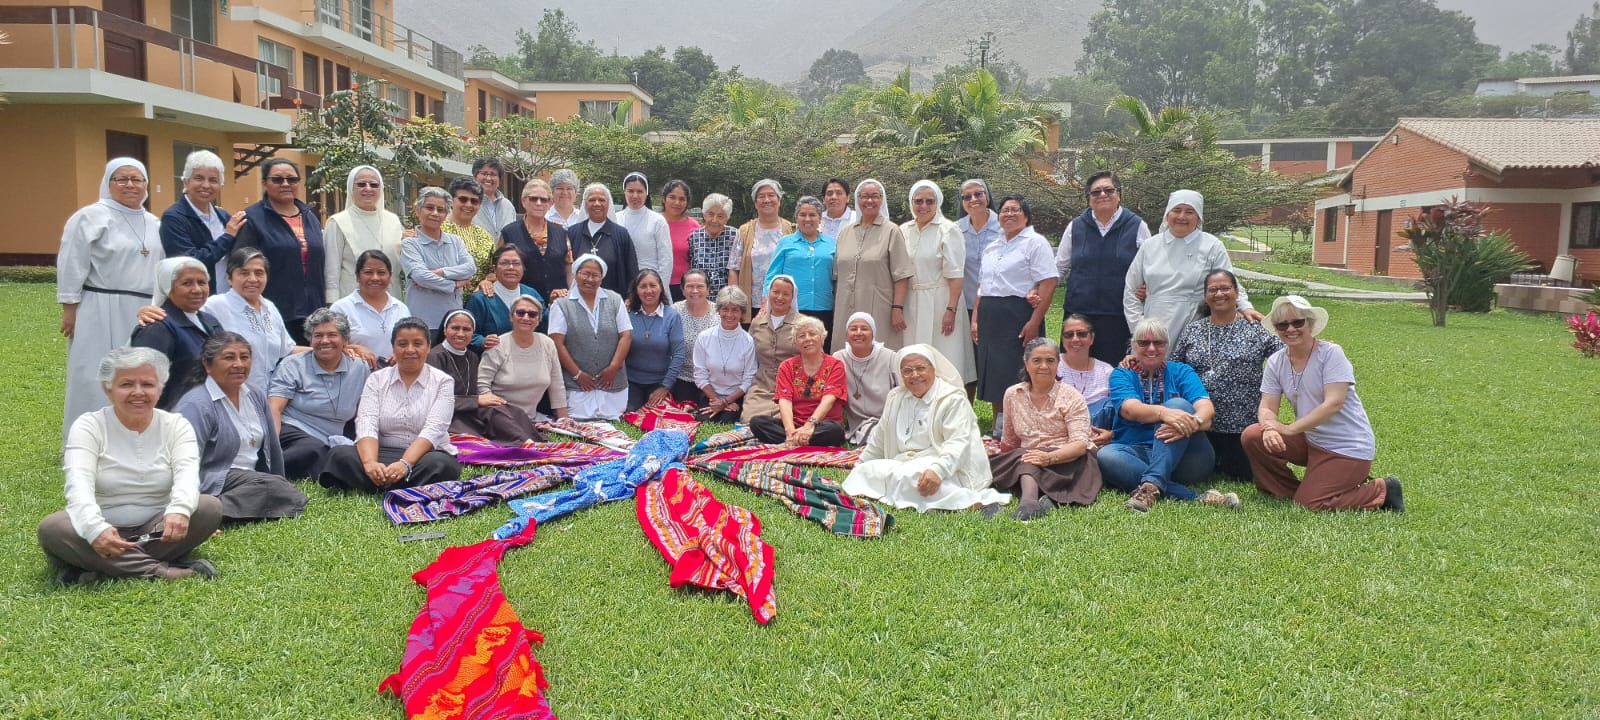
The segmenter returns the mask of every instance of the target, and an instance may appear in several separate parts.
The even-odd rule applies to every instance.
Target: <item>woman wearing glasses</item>
[[[616,420],[625,412],[629,393],[626,359],[632,342],[633,328],[628,311],[620,295],[602,286],[609,270],[606,262],[596,255],[584,254],[574,262],[575,284],[572,292],[553,306],[548,327],[564,372],[563,376],[570,415],[579,420],[601,419]]]
[[[1213,270],[1206,278],[1205,302],[1199,310],[1201,316],[1186,325],[1171,351],[1170,359],[1189,365],[1198,373],[1212,400],[1217,413],[1207,436],[1216,453],[1216,470],[1240,480],[1251,480],[1250,464],[1241,444],[1240,434],[1255,421],[1259,404],[1263,362],[1284,345],[1260,324],[1247,320],[1237,309],[1238,282],[1232,271]]]
[[[261,294],[278,309],[296,345],[305,346],[309,344],[304,334],[304,321],[313,311],[326,306],[325,248],[321,225],[313,209],[296,197],[303,179],[298,167],[287,159],[278,158],[265,162],[262,167],[264,199],[245,210],[247,221],[236,236],[235,248],[259,247],[273,272]]]
[[[465,309],[472,314],[476,322],[476,329],[471,342],[472,349],[481,353],[497,346],[503,339],[503,335],[513,330],[512,304],[518,297],[529,296],[538,299],[543,307],[543,294],[522,282],[526,274],[523,257],[516,246],[508,244],[495,249],[491,256],[492,275],[484,280],[490,288],[486,291],[481,289],[466,300]]]
[[[1237,509],[1240,500],[1234,493],[1223,494],[1211,489],[1200,495],[1189,487],[1207,479],[1214,464],[1214,452],[1202,431],[1209,429],[1216,411],[1196,372],[1186,364],[1168,361],[1169,335],[1164,322],[1148,317],[1133,328],[1135,368],[1118,367],[1111,373],[1110,398],[1117,411],[1113,443],[1097,452],[1105,484],[1132,494],[1125,506],[1140,513],[1149,512],[1158,499],[1193,500]]]
[[[1284,347],[1268,358],[1262,380],[1258,422],[1245,429],[1242,440],[1259,489],[1276,497],[1287,498],[1310,510],[1377,509],[1404,512],[1401,482],[1392,475],[1377,481],[1368,477],[1376,451],[1374,431],[1356,391],[1353,367],[1339,345],[1316,338],[1327,326],[1329,314],[1296,294],[1276,298],[1264,323],[1273,326]],[[1287,424],[1278,415],[1283,400],[1287,398],[1297,419]],[[1288,465],[1304,466],[1304,479],[1298,479]]]
[[[999,213],[1002,235],[985,249],[980,284],[970,328],[971,339],[980,346],[977,353],[977,398],[990,403],[996,409],[992,432],[998,438],[1002,432],[1004,395],[1023,373],[1023,345],[1042,334],[1048,302],[1030,303],[1026,298],[1033,292],[1044,298],[1052,298],[1059,279],[1052,261],[1048,242],[1033,229],[1031,207],[1022,195],[1008,195],[1001,201]]]
[[[912,186],[908,199],[914,218],[900,225],[915,271],[907,301],[905,342],[927,344],[939,351],[954,364],[964,383],[976,380],[973,346],[965,330],[969,323],[963,291],[963,277],[965,262],[965,242],[957,225],[942,215],[943,193],[932,180],[920,180]]]
[[[483,354],[476,380],[476,387],[481,403],[484,398],[501,398],[508,405],[520,410],[530,418],[541,419],[540,406],[548,399],[548,415],[558,418],[567,417],[567,402],[559,358],[553,341],[546,335],[535,330],[543,321],[544,305],[536,296],[522,295],[511,300],[511,331],[492,349]]]
[[[471,278],[476,266],[472,257],[460,237],[444,230],[451,195],[439,187],[425,187],[420,190],[414,208],[420,224],[403,243],[402,266],[405,270],[407,288],[406,305],[415,315],[429,324],[430,329],[440,328],[445,312],[462,309],[462,288],[471,287]]]
[[[391,259],[400,257],[404,228],[399,216],[384,207],[384,184],[377,168],[363,164],[351,170],[347,178],[346,192],[347,202],[345,209],[330,218],[324,233],[327,256],[324,277],[326,298],[343,298],[357,292],[361,284],[359,259],[368,250],[379,250]],[[395,272],[390,278],[390,285],[386,292],[398,298],[403,292],[402,276]]]
[[[1128,354],[1129,324],[1125,319],[1121,300],[1129,267],[1141,245],[1151,237],[1151,230],[1142,218],[1121,206],[1120,181],[1114,173],[1103,171],[1090,176],[1087,186],[1088,209],[1071,223],[1063,233],[1056,255],[1058,272],[1067,282],[1063,317],[1079,313],[1099,329],[1089,354],[1102,361],[1116,365]]]
[[[903,332],[907,329],[905,306],[915,269],[899,226],[890,221],[885,207],[886,191],[882,183],[874,179],[865,179],[857,185],[855,197],[859,220],[841,230],[837,242],[835,273],[834,326],[842,326],[854,312],[866,312],[872,315],[880,332],[879,340],[892,350],[899,350],[904,344]],[[836,345],[841,349],[846,344],[840,340]]]
[[[475,222],[485,201],[484,187],[475,180],[463,177],[453,180],[446,189],[451,198],[449,219],[442,226],[445,232],[461,238],[473,260],[476,269],[467,288],[475,287],[491,273],[490,254],[497,245],[496,237],[500,230],[489,231]],[[505,203],[505,214],[515,217],[514,210],[510,210],[509,201],[500,196],[499,200]]]

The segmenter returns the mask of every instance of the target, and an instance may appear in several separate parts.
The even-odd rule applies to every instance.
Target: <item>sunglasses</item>
[[[539,317],[541,313],[537,310],[525,309],[517,309],[514,313],[516,317],[523,318],[534,318]]]
[[[1087,330],[1079,330],[1075,331],[1063,331],[1060,336],[1064,339],[1089,338],[1092,334],[1092,332]]]
[[[1135,345],[1142,348],[1154,348],[1165,347],[1169,342],[1162,340],[1147,339],[1145,340],[1139,340],[1135,342]]]
[[[542,196],[527,196],[523,199],[536,203],[546,203],[551,202],[551,198]]]
[[[1299,329],[1305,326],[1308,321],[1304,318],[1301,318],[1288,321],[1274,323],[1274,327],[1279,331],[1284,331],[1291,328]]]
[[[965,202],[984,199],[988,195],[983,191],[975,191],[973,192],[960,195],[960,199]]]
[[[367,181],[358,181],[354,183],[354,187],[365,189],[378,189],[382,187],[381,182]]]
[[[458,196],[454,199],[458,202],[468,205],[480,205],[482,202],[481,198],[478,198],[470,196]]]
[[[1118,190],[1115,188],[1102,188],[1090,190],[1088,194],[1092,197],[1108,196],[1117,194]]]
[[[272,176],[268,178],[269,183],[280,185],[298,185],[302,179],[298,177],[279,176]]]

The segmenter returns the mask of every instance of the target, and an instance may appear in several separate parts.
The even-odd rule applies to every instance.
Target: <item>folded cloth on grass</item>
[[[621,457],[622,451],[586,442],[527,442],[520,445],[502,445],[478,436],[470,435],[452,435],[452,443],[458,449],[457,460],[463,464],[508,468],[526,467],[550,464],[584,466]]]
[[[389,692],[402,700],[407,718],[518,719],[540,720],[555,717],[542,693],[548,686],[541,664],[533,657],[532,646],[543,642],[543,634],[522,625],[499,584],[497,565],[507,549],[531,543],[537,526],[531,524],[509,538],[445,549],[434,562],[411,577],[427,589],[426,599],[409,630],[399,671],[382,681],[378,693]]]
[[[644,435],[628,452],[624,458],[594,465],[580,471],[574,479],[574,488],[513,500],[507,505],[518,515],[493,533],[495,538],[513,537],[534,522],[542,524],[584,508],[633,496],[638,485],[659,478],[667,470],[673,467],[682,468],[689,444],[689,437],[680,431],[659,430]]]
[[[753,433],[748,426],[742,425],[730,430],[716,433],[694,444],[690,451],[690,456],[698,456],[709,452],[755,444],[755,439]]]
[[[758,624],[766,624],[776,616],[776,609],[773,591],[774,555],[772,547],[760,539],[761,523],[748,509],[721,503],[685,470],[672,467],[662,478],[639,487],[636,493],[637,515],[643,532],[672,568],[668,584],[675,588],[690,584],[713,591],[725,590],[745,600]]]
[[[544,465],[532,469],[518,471],[506,470],[473,478],[391,490],[385,493],[382,502],[383,512],[396,524],[427,522],[463,515],[495,503],[552,488],[574,477],[581,468],[570,466]]]
[[[875,504],[861,503],[844,493],[836,482],[813,471],[783,462],[707,462],[697,459],[692,462],[693,467],[712,473],[716,477],[778,499],[794,514],[816,522],[835,534],[863,537],[879,537],[892,526],[894,517]]]
[[[820,446],[805,446],[792,448],[782,445],[757,445],[749,447],[739,447],[695,456],[697,462],[721,462],[772,461],[798,465],[852,469],[860,458],[861,448],[850,449]]]
[[[551,422],[536,423],[536,427],[542,431],[578,438],[585,441],[621,451],[627,451],[635,442],[630,436],[604,421],[580,422],[567,417]]]
[[[697,433],[700,424],[693,414],[694,404],[688,401],[678,402],[668,399],[653,405],[647,405],[623,415],[622,419],[647,432],[660,429],[681,430],[693,439]]]

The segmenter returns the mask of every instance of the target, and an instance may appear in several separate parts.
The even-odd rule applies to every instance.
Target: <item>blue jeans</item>
[[[1215,461],[1215,454],[1204,432],[1197,432],[1189,437],[1167,442],[1156,440],[1149,444],[1130,445],[1115,443],[1099,450],[1097,456],[1105,484],[1130,493],[1145,481],[1155,484],[1166,499],[1193,500],[1199,495],[1188,486],[1205,481],[1212,471]],[[1166,407],[1192,413],[1193,405],[1179,397],[1165,402]]]

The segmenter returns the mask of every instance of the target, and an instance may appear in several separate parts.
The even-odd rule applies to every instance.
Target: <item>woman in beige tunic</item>
[[[741,421],[748,424],[753,417],[762,416],[778,417],[779,408],[774,396],[778,366],[784,361],[799,354],[794,338],[794,327],[801,314],[794,308],[795,280],[787,275],[778,275],[770,279],[766,289],[767,303],[752,320],[749,331],[754,342],[757,371],[755,379],[745,396]]]
[[[855,312],[865,312],[872,315],[881,333],[878,338],[888,349],[899,350],[903,344],[902,332],[906,329],[905,308],[906,298],[915,269],[900,228],[891,222],[883,210],[885,190],[881,182],[868,178],[857,185],[855,197],[860,219],[842,230],[838,238],[835,265],[835,327],[844,327],[848,317]],[[833,340],[833,350],[844,348],[846,343],[841,336]]]

